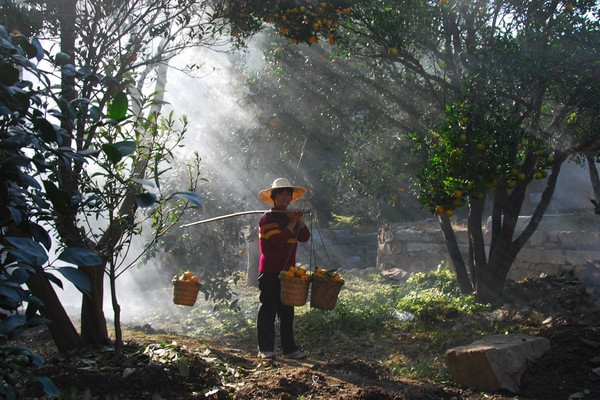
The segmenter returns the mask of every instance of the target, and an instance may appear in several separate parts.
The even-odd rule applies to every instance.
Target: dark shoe
[[[259,351],[259,355],[258,353],[259,358],[272,359],[276,358],[275,357],[275,353],[271,351]]]
[[[293,351],[295,352],[284,354],[283,356],[287,358],[294,359],[304,359],[308,356],[305,353],[300,350]]]

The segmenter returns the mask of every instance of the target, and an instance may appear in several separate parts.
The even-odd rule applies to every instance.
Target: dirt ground
[[[45,366],[39,373],[50,377],[59,388],[71,398],[153,399],[261,399],[398,400],[527,399],[600,399],[600,310],[581,283],[548,278],[535,280],[520,285],[513,294],[520,302],[510,305],[514,311],[508,313],[508,318],[519,318],[519,309],[526,304],[548,313],[552,318],[537,333],[551,340],[551,350],[540,359],[531,363],[522,376],[520,393],[481,393],[462,388],[450,382],[446,386],[394,376],[382,364],[362,360],[347,354],[330,357],[315,355],[300,361],[279,358],[267,361],[257,358],[253,348],[233,348],[224,343],[212,343],[191,337],[147,334],[127,330],[124,335],[126,343],[120,363],[113,361],[114,348],[110,347],[87,349],[71,354],[56,354],[52,347],[50,337],[46,330],[30,332],[22,337],[23,343],[45,355]],[[40,387],[28,387],[27,398],[41,398]]]

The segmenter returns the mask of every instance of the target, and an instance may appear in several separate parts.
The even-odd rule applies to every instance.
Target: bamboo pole
[[[212,222],[229,218],[240,216],[252,214],[262,214],[270,210],[254,210],[252,211],[247,211],[234,213],[220,216],[194,222],[182,226],[183,228],[187,227],[201,224],[205,223]]]
[[[240,212],[219,216],[208,219],[198,221],[187,224],[181,227],[184,228],[192,226],[225,219],[240,216],[252,214],[262,214],[269,211],[272,212],[289,212],[294,210],[289,209],[287,210],[257,210]],[[309,210],[302,210],[304,214],[309,214],[313,211]]]

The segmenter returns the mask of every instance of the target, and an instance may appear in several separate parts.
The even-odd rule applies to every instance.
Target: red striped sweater
[[[284,212],[272,212],[268,211],[262,217],[259,223],[259,244],[261,256],[259,266],[259,272],[266,272],[279,273],[284,269],[295,264],[295,257],[298,242],[305,242],[309,240],[310,236],[310,231],[305,224],[299,231],[293,232],[286,228],[290,220]]]

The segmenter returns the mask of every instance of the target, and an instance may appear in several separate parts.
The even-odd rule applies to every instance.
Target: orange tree
[[[360,16],[353,26],[358,38],[364,36],[391,50],[389,54],[402,75],[415,75],[422,86],[417,96],[429,100],[433,118],[421,118],[422,128],[412,132],[423,167],[415,179],[420,202],[438,216],[457,278],[463,293],[475,290],[478,301],[495,303],[501,300],[505,280],[518,253],[536,229],[550,201],[562,163],[570,153],[595,146],[594,141],[573,141],[567,117],[579,110],[590,89],[598,84],[597,64],[599,27],[595,2],[586,1],[566,3],[554,1],[516,2],[479,2],[447,1],[420,3],[390,0],[385,9],[367,1],[352,7]],[[516,233],[517,221],[523,207],[529,183],[535,179],[545,179],[545,188],[524,230]],[[468,205],[469,246],[464,252],[459,249],[450,220],[455,210]],[[487,201],[491,209],[491,234],[487,244],[483,233],[484,205]]]
[[[414,178],[420,202],[438,217],[460,288],[464,292],[474,291],[479,302],[501,302],[504,283],[518,253],[536,229],[550,202],[561,165],[570,154],[596,148],[597,140],[578,140],[568,122],[570,114],[578,115],[597,105],[597,97],[588,97],[598,86],[598,4],[594,1],[483,1],[449,0],[432,1],[400,0],[363,1],[358,0],[338,14],[339,21],[332,40],[349,55],[360,57],[372,66],[374,78],[387,80],[388,86],[399,92],[396,111],[404,122],[398,124],[398,130],[415,138],[416,154],[423,170]],[[521,232],[516,231],[517,221],[525,202],[528,185],[537,178],[545,183],[541,199],[534,207],[531,219]],[[464,252],[459,249],[450,220],[455,211],[468,206],[469,247]],[[278,26],[281,34],[297,40],[279,19],[265,17],[260,7],[248,14]],[[312,1],[271,2],[279,13],[313,2]],[[491,209],[491,233],[487,244],[483,232],[484,207],[486,203]],[[317,39],[325,37],[313,26],[312,33]]]
[[[232,36],[242,39],[248,37],[263,27],[263,23],[273,25],[281,36],[288,38],[293,44],[315,44],[324,40],[333,45],[338,37],[338,30],[340,23],[350,11],[352,2],[348,0],[326,0],[322,1],[312,0],[237,0],[231,1],[215,1],[215,7],[221,15],[230,21],[229,31]]]

